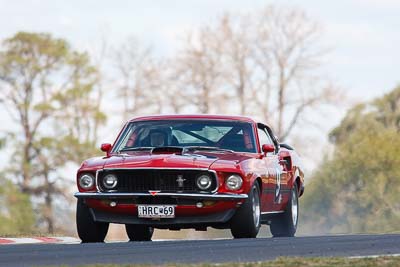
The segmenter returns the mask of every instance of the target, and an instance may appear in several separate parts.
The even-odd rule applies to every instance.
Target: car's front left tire
[[[82,242],[82,243],[86,243],[103,242],[107,234],[109,226],[109,223],[99,222],[94,221],[91,213],[89,208],[82,199],[78,199],[77,203],[76,216],[76,222],[78,235]]]
[[[125,224],[126,233],[127,233],[130,242],[131,241],[151,241],[152,235],[153,237],[154,228],[149,226],[137,225],[129,224]]]
[[[259,231],[261,224],[261,211],[260,190],[257,182],[255,182],[251,189],[247,199],[237,211],[231,220],[231,232],[234,238],[255,238]]]

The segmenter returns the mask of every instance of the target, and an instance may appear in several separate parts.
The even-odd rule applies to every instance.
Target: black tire
[[[139,225],[125,224],[125,226],[126,232],[130,241],[151,241],[152,235],[153,237],[154,227]]]
[[[109,226],[109,223],[97,222],[94,221],[89,209],[82,199],[78,199],[76,213],[76,222],[78,235],[82,242],[82,243],[103,242],[107,234]]]
[[[249,194],[247,199],[237,211],[231,220],[231,232],[234,238],[255,238],[259,231],[261,224],[260,218],[261,216],[260,190],[257,181],[252,187]]]
[[[298,222],[299,207],[298,196],[298,189],[296,184],[294,184],[291,193],[289,201],[284,213],[278,215],[272,219],[270,227],[270,231],[273,237],[293,237],[296,233]],[[296,212],[296,214],[293,213]]]

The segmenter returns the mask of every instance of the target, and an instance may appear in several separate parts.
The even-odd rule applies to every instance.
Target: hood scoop
[[[184,148],[183,147],[179,147],[167,146],[165,147],[156,147],[152,149],[150,154],[175,154],[182,155]]]
[[[188,156],[198,158],[214,158],[216,159],[217,157],[209,155],[206,155],[194,153],[193,152],[190,148],[186,147],[181,147],[168,146],[164,147],[157,147],[153,148],[150,152],[151,155],[157,155],[170,154],[182,156]]]

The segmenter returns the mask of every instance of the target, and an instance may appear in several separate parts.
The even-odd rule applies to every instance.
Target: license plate
[[[138,205],[138,217],[143,218],[174,218],[175,216],[175,207],[171,205]]]

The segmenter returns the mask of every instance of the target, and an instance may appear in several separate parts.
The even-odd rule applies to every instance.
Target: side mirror
[[[263,144],[262,146],[262,150],[266,155],[266,153],[275,152],[275,148],[274,145],[270,144]]]
[[[112,145],[109,143],[105,143],[101,144],[101,148],[100,146],[101,151],[106,152],[107,156],[109,156],[109,154],[112,148]]]

